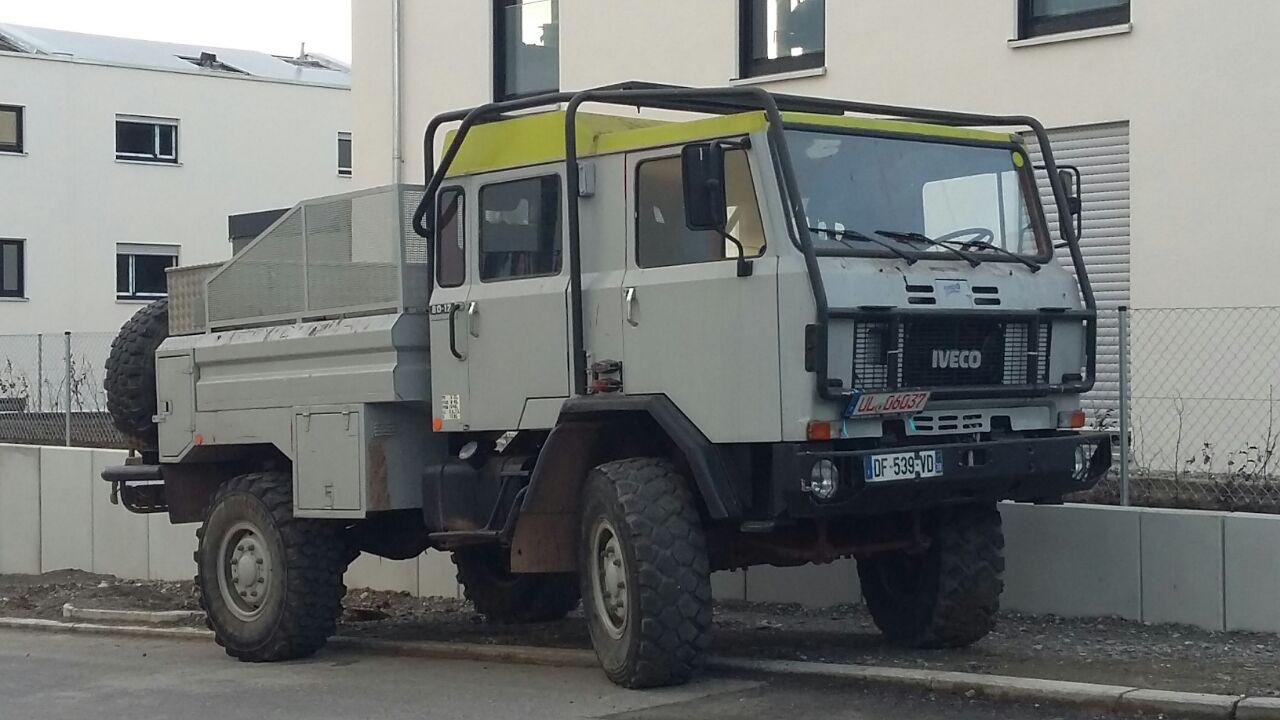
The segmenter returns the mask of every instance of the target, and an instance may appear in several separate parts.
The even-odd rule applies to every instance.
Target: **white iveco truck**
[[[492,104],[438,116],[427,128],[425,187],[391,187],[300,203],[225,265],[174,269],[168,299],[139,312],[114,343],[107,379],[111,413],[140,450],[126,465],[104,471],[127,508],[199,525],[196,580],[211,629],[230,655],[249,662],[282,660],[314,653],[336,629],[346,565],[360,552],[407,559],[429,550],[451,551],[468,598],[493,622],[533,622],[561,618],[581,604],[600,663],[613,681],[633,688],[681,683],[697,670],[711,638],[711,572],[760,564],[793,565],[854,556],[871,616],[889,640],[917,647],[960,647],[984,637],[996,621],[1003,563],[999,500],[1052,502],[1092,486],[1111,464],[1108,436],[1084,431],[1079,396],[1094,385],[1097,318],[1078,242],[1079,178],[1057,168],[1042,125],[1028,117],[984,116],[772,94],[757,88],[690,89],[633,83]],[[667,119],[583,112],[582,104],[664,110]],[[1057,223],[1051,227],[1036,183],[1048,189]],[[437,134],[450,129],[435,167]],[[1024,138],[1038,146],[1038,168]]]

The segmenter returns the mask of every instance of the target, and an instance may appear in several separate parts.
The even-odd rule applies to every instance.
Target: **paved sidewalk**
[[[234,662],[211,643],[129,638],[80,636],[0,630],[0,717],[39,720],[100,720],[114,717],[135,720],[289,720],[446,718],[450,720],[539,720],[543,718],[626,718],[632,720],[774,720],[780,717],[796,720],[836,717],[852,720],[1089,720],[1113,717],[1097,712],[997,703],[921,692],[873,689],[825,679],[761,678],[721,673],[680,688],[637,692],[616,688],[595,668],[554,668],[385,656],[340,648],[327,649],[311,660],[267,665]]]

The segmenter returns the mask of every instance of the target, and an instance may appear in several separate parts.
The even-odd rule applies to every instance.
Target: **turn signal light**
[[[1059,413],[1058,420],[1058,424],[1060,428],[1074,429],[1083,428],[1086,423],[1086,418],[1083,410],[1075,410],[1073,411],[1064,411]]]
[[[830,440],[832,436],[832,423],[823,421],[810,421],[807,425],[807,437],[809,441]]]
[[[443,424],[442,419],[438,417],[434,417],[432,421],[432,427],[434,432],[438,432],[442,430]]]

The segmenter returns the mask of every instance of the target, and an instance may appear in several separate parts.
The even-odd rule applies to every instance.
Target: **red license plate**
[[[853,395],[845,409],[843,416],[847,418],[889,415],[908,415],[915,414],[923,410],[930,396],[930,392],[912,391],[910,392],[875,393],[858,393]]]

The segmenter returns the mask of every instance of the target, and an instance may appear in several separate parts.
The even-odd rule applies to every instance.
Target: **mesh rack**
[[[427,242],[415,233],[410,219],[423,194],[423,187],[400,184],[305,201],[295,206],[230,261],[206,276],[203,297],[189,297],[188,302],[203,303],[204,328],[190,322],[187,329],[197,331],[284,323],[352,315],[426,311],[429,291]]]

